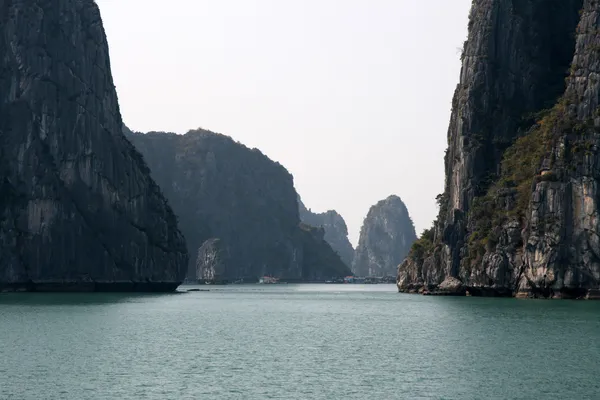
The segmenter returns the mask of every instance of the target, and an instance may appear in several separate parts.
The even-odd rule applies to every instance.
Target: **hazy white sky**
[[[443,161],[452,95],[458,81],[460,68],[460,49],[465,38],[471,0],[154,0],[98,0],[109,41],[113,72],[124,120],[131,129],[139,131],[161,130],[181,133],[199,127],[226,134],[250,147],[257,147],[272,159],[281,163],[293,174],[296,188],[307,206],[315,211],[334,209],[341,213],[349,227],[351,241],[356,244],[361,224],[370,206],[391,194],[396,194],[405,201],[419,233],[430,225],[437,213],[435,198],[443,189]]]

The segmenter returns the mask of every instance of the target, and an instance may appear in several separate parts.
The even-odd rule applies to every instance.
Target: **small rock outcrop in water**
[[[307,209],[299,197],[298,198],[299,209],[301,221],[308,225],[315,227],[322,227],[325,232],[324,238],[339,255],[343,262],[350,268],[354,257],[354,250],[348,238],[348,231],[347,226],[342,216],[334,210],[330,210],[322,213],[315,213]]]
[[[400,291],[414,291],[424,287],[434,289],[450,278],[459,280],[471,295],[571,298],[598,298],[600,293],[600,223],[598,218],[600,191],[600,79],[598,72],[600,37],[600,2],[593,0],[525,0],[514,2],[499,0],[478,0],[473,2],[470,17],[468,39],[463,50],[463,66],[458,87],[455,93],[448,137],[445,192],[439,196],[440,211],[433,228],[415,244],[409,257],[399,268],[397,282]]]
[[[229,251],[223,244],[221,240],[217,238],[213,238],[205,241],[198,250],[198,254],[196,262],[196,275],[200,280],[219,283],[227,281],[227,265],[230,263],[229,258]]]
[[[226,136],[203,130],[195,130],[183,135],[168,133],[127,133],[128,137],[143,154],[151,169],[153,176],[161,186],[179,218],[181,228],[185,235],[191,253],[198,256],[189,265],[189,277],[212,282],[253,281],[265,275],[291,281],[297,281],[327,274],[334,265],[327,254],[337,256],[315,231],[301,229],[296,192],[293,185],[293,178],[284,167],[268,158],[256,149],[250,149]],[[314,254],[321,255],[314,260]]]
[[[122,134],[122,123],[111,73],[107,43],[98,8],[93,0],[1,0],[0,8],[0,290],[128,290],[174,290],[183,280],[188,259],[185,242],[177,227],[176,219],[140,155]]]
[[[399,197],[391,196],[371,207],[363,223],[360,234],[359,243],[356,249],[352,270],[355,274],[361,276],[394,276],[400,263],[404,260],[416,238],[414,226],[405,205]]]

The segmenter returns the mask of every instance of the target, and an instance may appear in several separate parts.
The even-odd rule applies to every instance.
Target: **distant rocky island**
[[[417,239],[414,226],[405,204],[398,196],[392,195],[371,207],[363,223],[360,233],[359,241],[352,264],[354,274],[360,276],[396,276],[398,266],[406,257],[413,243]]]
[[[598,69],[600,58],[600,2],[588,0],[526,0],[516,1],[473,1],[469,19],[469,33],[463,49],[460,82],[455,93],[448,135],[448,148],[445,159],[446,173],[445,191],[438,197],[440,211],[433,227],[425,232],[412,248],[409,256],[398,270],[397,284],[400,291],[439,294],[600,299],[600,222],[599,215],[600,145],[600,77]]]
[[[210,283],[253,282],[264,276],[291,282],[307,282],[339,279],[352,273],[326,240],[325,227],[300,222],[298,197],[291,174],[281,165],[272,161],[255,149],[250,149],[223,135],[199,129],[183,135],[159,132],[133,133],[123,125],[111,74],[108,47],[98,7],[93,0],[59,0],[52,2],[14,2],[0,7],[1,32],[0,93],[0,188],[0,291],[173,291],[186,278]],[[333,234],[339,222],[322,224]]]
[[[298,197],[299,211],[301,221],[308,225],[315,227],[322,227],[325,233],[324,238],[330,245],[334,251],[336,251],[344,263],[350,268],[354,257],[354,249],[348,238],[348,229],[344,219],[339,213],[334,210],[329,210],[322,213],[316,213],[311,210],[306,208],[300,197]]]
[[[98,7],[93,0],[0,1],[0,291],[173,291],[185,277],[188,258],[185,241],[177,226],[176,218],[140,155],[122,133],[122,122],[110,67],[108,47]]]
[[[325,240],[325,230],[320,227],[313,227],[300,222],[298,196],[294,187],[292,175],[281,165],[271,160],[258,150],[249,148],[224,135],[200,129],[181,135],[163,132],[137,133],[126,130],[126,135],[141,152],[152,171],[152,176],[160,185],[179,219],[179,224],[186,238],[191,257],[187,275],[189,279],[212,283],[255,282],[263,275],[290,282],[319,281],[348,275],[350,270]]]
[[[476,0],[472,5],[459,82],[453,99],[445,164],[445,191],[437,197],[439,212],[435,223],[417,239],[406,206],[394,195],[374,205],[366,216],[356,251],[350,245],[346,224],[337,212],[314,213],[301,203],[290,172],[255,149],[250,149],[227,136],[200,129],[181,135],[161,132],[133,133],[123,125],[111,71],[108,46],[98,7],[93,0],[5,1],[0,4],[0,239],[0,291],[173,291],[186,278],[211,283],[270,281],[307,282],[336,280],[351,274],[374,277],[395,274],[399,292],[451,295],[600,299],[600,134],[600,2],[589,0]]]

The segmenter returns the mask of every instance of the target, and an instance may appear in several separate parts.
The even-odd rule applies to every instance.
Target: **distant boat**
[[[258,283],[261,284],[274,284],[279,283],[279,279],[274,277],[264,276],[260,278]]]

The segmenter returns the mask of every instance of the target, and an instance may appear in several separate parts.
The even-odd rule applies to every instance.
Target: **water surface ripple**
[[[600,302],[551,301],[469,298],[441,298],[398,294],[393,285],[247,285],[239,286],[209,287],[210,291],[162,295],[91,294],[0,294],[0,399],[309,399],[579,399],[600,399]]]

